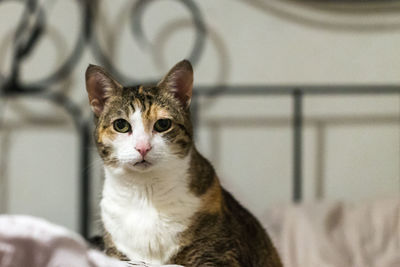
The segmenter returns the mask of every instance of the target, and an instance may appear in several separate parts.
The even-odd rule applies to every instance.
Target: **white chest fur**
[[[179,249],[178,234],[187,229],[192,215],[197,211],[201,201],[189,192],[187,184],[187,168],[176,168],[160,173],[152,172],[134,176],[116,172],[105,168],[106,176],[101,204],[101,214],[104,227],[111,236],[115,246],[132,260],[139,260],[154,264],[164,264]]]

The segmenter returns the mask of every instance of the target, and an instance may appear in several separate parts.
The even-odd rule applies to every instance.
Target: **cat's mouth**
[[[133,164],[133,166],[138,167],[144,168],[148,167],[152,165],[150,162],[143,159],[142,160],[137,162]]]

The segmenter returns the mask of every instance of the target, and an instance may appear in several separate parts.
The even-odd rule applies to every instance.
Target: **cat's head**
[[[86,71],[86,87],[90,104],[96,119],[95,141],[100,155],[106,166],[132,171],[145,172],[157,168],[167,167],[172,162],[185,158],[192,147],[192,127],[190,119],[189,106],[192,93],[193,79],[193,70],[189,61],[184,60],[176,64],[156,86],[146,86],[124,87],[102,68],[91,64]]]

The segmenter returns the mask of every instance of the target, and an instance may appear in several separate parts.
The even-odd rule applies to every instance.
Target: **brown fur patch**
[[[143,86],[139,86],[138,92],[139,94],[143,94]]]
[[[112,130],[112,126],[107,126],[109,127],[103,127],[98,130],[98,136],[97,141],[98,143],[102,143],[107,139],[111,141],[114,140],[115,136],[115,133],[113,129]]]
[[[201,197],[202,201],[202,206],[201,210],[204,212],[211,213],[219,213],[221,212],[222,204],[222,193],[221,186],[220,186],[218,178],[214,178],[213,184],[210,187]]]
[[[142,117],[144,124],[145,129],[147,130],[150,134],[153,129],[153,126],[156,121],[160,118],[157,114],[158,114],[158,110],[161,108],[156,105],[151,104],[147,110],[147,111],[142,113]]]

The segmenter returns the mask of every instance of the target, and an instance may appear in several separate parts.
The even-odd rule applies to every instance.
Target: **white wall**
[[[201,60],[195,67],[195,85],[232,84],[282,84],[286,85],[319,84],[399,84],[400,78],[400,34],[389,26],[400,21],[389,12],[372,12],[367,16],[360,14],[361,7],[355,14],[285,1],[263,1],[201,0],[196,2],[203,15],[208,34]],[[304,103],[306,117],[304,161],[305,200],[315,200],[319,196],[329,199],[353,200],[398,194],[400,175],[400,132],[399,128],[400,96],[306,96]],[[292,166],[291,98],[283,96],[264,97],[228,97],[207,102],[203,99],[198,143],[201,151],[212,160],[224,184],[261,218],[269,205],[290,201]],[[57,107],[30,99],[7,101],[4,124],[0,131],[2,170],[1,185],[3,211],[11,213],[26,213],[42,216],[76,230],[78,226],[78,141],[72,123]],[[174,63],[188,56],[194,42],[195,34],[190,21],[190,13],[177,1],[156,1],[147,8],[143,18],[144,32],[152,45],[143,48],[132,38],[129,18],[132,1],[101,1],[101,16],[96,31],[102,47],[124,74],[139,79],[159,78]],[[46,76],[68,57],[77,38],[79,30],[79,9],[74,1],[49,1],[48,14],[49,35],[39,45],[23,69],[23,78],[27,83]],[[6,76],[10,69],[11,47],[10,33],[14,31],[22,12],[21,5],[13,2],[0,4],[0,73]],[[83,75],[88,63],[96,63],[96,59],[87,47],[75,70],[68,80],[54,86],[51,90],[67,90],[68,95],[88,112]],[[97,170],[95,192],[96,197],[101,186],[100,163],[98,159],[91,166]],[[376,30],[367,24],[384,25]],[[46,118],[48,123],[41,122],[32,118]]]

